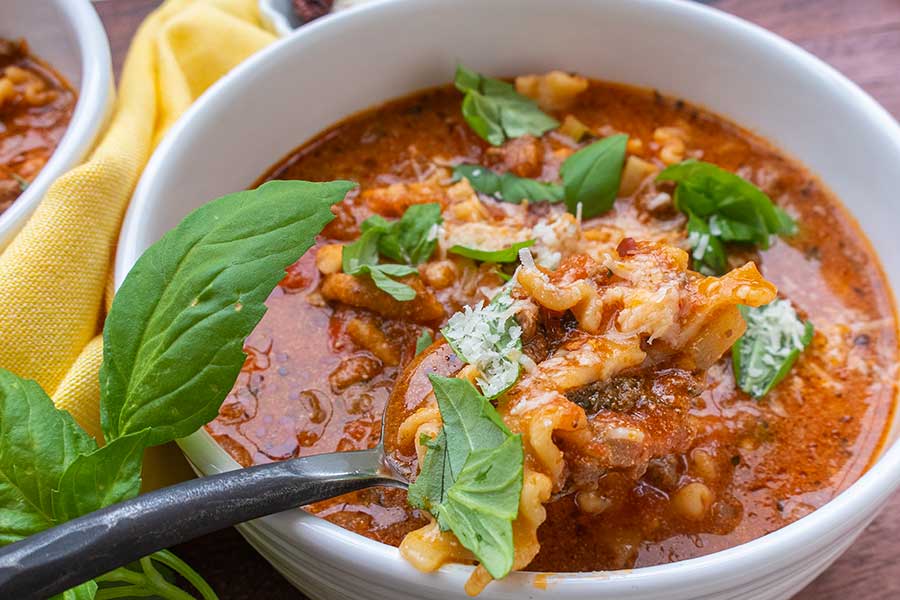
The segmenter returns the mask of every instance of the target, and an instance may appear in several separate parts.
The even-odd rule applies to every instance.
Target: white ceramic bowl
[[[80,162],[91,148],[104,123],[113,99],[113,78],[108,40],[101,22],[89,0],[1,0],[0,5],[0,37],[11,39],[25,38],[33,54],[45,61],[66,78],[79,95],[76,107],[66,132],[52,156],[40,173],[9,209],[0,214],[0,249],[5,247],[37,207],[51,183],[60,175]]]
[[[895,290],[900,284],[900,238],[897,234],[896,174],[900,165],[900,126],[867,95],[827,65],[771,33],[702,5],[666,0],[556,0],[395,0],[376,2],[305,27],[246,62],[209,90],[173,129],[150,161],[128,212],[121,235],[115,277],[119,284],[140,253],[193,209],[220,195],[247,187],[274,162],[325,127],[354,112],[417,89],[449,81],[457,61],[495,76],[562,68],[603,79],[651,87],[708,107],[758,132],[816,171],[854,213],[880,254]],[[849,546],[900,483],[900,445],[894,443],[864,477],[827,505],[793,524],[747,544],[703,557],[660,566],[615,572],[548,575],[536,581],[535,574],[517,572],[485,589],[482,598],[628,599],[783,599],[800,590]],[[429,576],[415,571],[392,549],[297,510],[249,522],[240,530],[287,578],[316,598],[418,599],[465,598],[463,584],[471,568],[452,564]],[[203,430],[180,443],[199,473],[211,473],[238,466]]]

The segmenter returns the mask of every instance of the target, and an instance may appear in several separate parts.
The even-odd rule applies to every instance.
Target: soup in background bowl
[[[7,245],[37,207],[52,182],[85,157],[105,123],[113,101],[113,75],[107,36],[90,0],[5,0],[0,6],[0,38],[13,43],[5,45],[4,58],[0,58],[1,95],[0,120],[4,127],[0,144],[0,250]],[[27,41],[28,57],[18,51],[17,40]],[[40,94],[38,89],[42,81],[55,98]],[[13,70],[12,79],[4,72],[9,65],[27,72]]]
[[[678,155],[678,129],[685,130],[684,149],[754,181],[801,223],[799,237],[762,252],[761,268],[813,323],[839,324],[825,315],[829,309],[862,311],[864,323],[882,323],[876,334],[841,332],[839,346],[868,364],[890,366],[896,345],[890,289],[865,241],[825,189],[830,187],[852,210],[886,264],[887,281],[896,280],[895,241],[884,221],[893,209],[888,173],[900,154],[895,123],[867,97],[822,64],[775,37],[736,20],[702,8],[666,2],[638,2],[620,6],[571,1],[567,14],[549,13],[538,3],[518,3],[517,35],[506,36],[505,2],[485,6],[460,1],[436,3],[426,11],[409,2],[382,3],[314,25],[264,52],[212,89],[176,128],[149,165],[123,229],[117,268],[118,282],[138,254],[189,209],[216,195],[251,185],[276,159],[347,115],[415,90],[447,81],[457,60],[492,75],[542,72],[557,67],[608,80],[659,89],[659,93],[593,83],[574,115],[599,139],[624,131],[647,146],[628,152],[662,169],[666,148]],[[782,405],[750,400],[730,390],[727,363],[706,372],[719,386],[697,411],[718,430],[674,467],[673,494],[689,483],[705,484],[720,500],[730,494],[742,508],[757,500],[764,511],[754,517],[723,506],[712,521],[666,522],[660,539],[640,528],[586,528],[550,535],[535,568],[557,571],[639,566],[633,570],[549,574],[515,573],[483,590],[484,597],[509,597],[523,593],[561,597],[744,597],[782,597],[801,588],[845,548],[896,485],[897,448],[888,451],[856,484],[848,486],[867,466],[889,424],[894,372],[880,392],[872,379],[857,379],[870,401],[849,411],[827,377],[815,371],[815,359],[827,354],[822,330],[776,393]],[[548,133],[530,153],[542,156],[541,170],[491,152],[460,123],[458,93],[446,90],[388,105],[380,115],[361,114],[316,140],[281,172],[310,179],[349,175],[371,190],[429,178],[408,155],[431,163],[438,154],[549,181],[555,177],[551,156],[562,142]],[[396,550],[297,511],[246,524],[241,531],[290,579],[312,592],[335,597],[365,593],[372,597],[460,596],[472,568],[452,564],[425,576],[403,562]],[[269,382],[284,389],[255,405],[272,412],[253,429],[240,427],[242,405],[232,402],[212,428],[243,463],[285,457],[312,445],[367,444],[378,425],[353,418],[334,421],[335,432],[297,437],[297,423],[315,410],[279,414],[280,399],[312,389],[287,385],[298,377],[326,377],[337,366],[301,375],[277,364],[279,350],[251,338],[251,361],[271,361]],[[415,519],[400,503],[371,497],[355,508],[330,504],[327,516],[374,536],[372,522],[395,527],[395,542]],[[268,318],[279,334],[309,332],[304,319],[332,320],[329,306],[289,305],[305,295],[275,291]],[[192,463],[203,474],[238,465],[203,431],[182,443]],[[383,51],[384,63],[378,68],[341,50],[340,35]],[[639,223],[650,199],[631,194],[617,200],[616,215],[634,212]],[[791,400],[791,379],[802,375],[817,394],[809,405]],[[294,272],[296,288],[309,292],[318,274],[311,257]],[[798,518],[796,522],[755,540],[698,558],[697,537],[712,550],[744,541]],[[831,459],[816,463],[810,444],[793,446],[792,432],[810,436]],[[283,72],[312,52],[324,58],[284,81]],[[577,550],[587,529],[606,550],[601,556]],[[658,516],[649,500],[619,511],[626,517]],[[391,339],[401,340],[398,363],[406,360],[416,336],[400,329]],[[563,523],[586,520],[562,502],[549,508]],[[767,464],[788,466],[784,474],[766,471],[764,455],[775,447],[787,454]],[[478,28],[452,27],[468,9],[480,15]],[[795,432],[789,409],[816,413]],[[327,336],[314,346],[323,361],[341,362],[326,351]],[[738,74],[730,65],[752,58],[757,70]],[[624,55],[597,51],[599,38],[605,47],[629,49]],[[820,177],[822,184],[786,155],[795,156]],[[787,472],[804,460],[816,470]],[[357,401],[361,412],[382,400]],[[704,478],[703,473],[727,473],[726,479]],[[366,161],[364,145],[380,149]],[[368,380],[392,376],[385,368]],[[754,129],[756,135],[731,125],[729,121]],[[324,412],[329,398],[314,398]],[[401,45],[399,23],[408,28]],[[638,553],[627,548],[647,540]],[[702,74],[686,65],[705,64]],[[445,136],[426,135],[441,126]],[[447,118],[436,118],[442,102]],[[847,126],[859,134],[846,139]],[[868,177],[857,177],[864,163]]]

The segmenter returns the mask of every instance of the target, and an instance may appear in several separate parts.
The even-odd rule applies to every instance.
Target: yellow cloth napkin
[[[251,54],[273,41],[274,36],[261,28],[256,0],[168,0],[145,20],[133,39],[121,77],[118,98],[109,127],[88,161],[58,179],[22,231],[0,255],[0,366],[24,377],[35,379],[53,398],[57,406],[70,412],[86,430],[100,439],[98,370],[102,357],[102,322],[111,297],[110,276],[120,223],[136,183],[151,151],[170,126],[207,87]],[[145,488],[184,477],[187,473],[183,459],[172,449],[149,453],[145,462]]]

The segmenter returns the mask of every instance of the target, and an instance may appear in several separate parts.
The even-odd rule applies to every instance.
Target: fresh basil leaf
[[[747,324],[747,329],[743,336],[737,341],[732,350],[733,367],[736,381],[741,389],[757,399],[762,398],[785,377],[801,353],[813,339],[814,329],[811,323],[801,321],[789,301],[777,299],[769,304],[756,308],[741,306],[740,311]]]
[[[500,174],[480,165],[468,164],[460,164],[455,167],[453,173],[453,181],[458,181],[464,177],[468,180],[473,189],[481,193],[509,203],[518,204],[523,200],[558,202],[563,200],[564,195],[563,188],[559,184],[543,182],[532,179],[519,177],[509,172]]]
[[[690,159],[665,168],[657,177],[657,181],[670,181],[677,184],[674,197],[675,207],[685,213],[690,213],[708,223],[711,234],[724,242],[752,243],[763,249],[769,248],[772,235],[794,235],[797,229],[796,222],[780,208],[775,205],[767,195],[754,185],[739,176],[710,163]]]
[[[360,269],[363,267],[377,264],[379,259],[378,252],[378,242],[383,232],[380,227],[376,227],[371,222],[369,228],[364,231],[353,243],[343,246],[342,251],[342,269],[345,273],[354,275],[359,273]]]
[[[386,275],[410,274],[407,272],[403,272],[398,269],[390,269],[390,267],[402,267],[402,265],[373,265],[363,267],[359,273],[368,273],[378,289],[383,291],[395,299],[402,302],[412,300],[416,297],[416,293],[414,289],[408,285],[391,279]]]
[[[562,165],[560,172],[564,187],[566,205],[570,213],[576,214],[579,202],[582,206],[582,218],[589,218],[599,215],[611,209],[617,196],[620,184],[625,158],[628,136],[623,133],[604,138],[579,150],[567,158]]]
[[[94,600],[98,589],[98,585],[94,580],[90,580],[53,597],[49,600]]]
[[[442,221],[440,203],[414,204],[408,208],[399,220],[390,223],[378,215],[371,217],[362,223],[361,228],[364,233],[375,230],[380,234],[377,241],[378,251],[385,257],[407,265],[417,265],[428,260],[434,251],[437,241],[436,228]]]
[[[448,501],[437,508],[437,519],[442,528],[451,530],[462,545],[472,552],[494,579],[502,579],[511,571],[514,558],[514,549],[512,525],[510,521],[464,507],[453,501]]]
[[[419,441],[427,450],[415,481],[409,485],[407,493],[407,501],[413,507],[425,510],[435,514],[439,505],[446,501],[446,493],[454,481],[450,473],[446,443],[446,436],[443,427],[434,440],[423,434]]]
[[[146,442],[149,437],[149,429],[118,438],[88,454],[79,456],[71,463],[63,474],[53,495],[53,509],[56,517],[61,521],[66,521],[121,501],[129,499],[137,495],[140,489],[142,460]]]
[[[96,443],[74,420],[67,412],[56,409],[51,400],[36,382],[20,378],[8,371],[0,369],[0,545],[9,544],[57,524],[53,509],[52,495],[63,473],[79,455],[90,453],[96,449]]]
[[[532,246],[536,241],[533,239],[512,244],[513,245],[504,249],[493,251],[481,250],[455,244],[447,251],[464,257],[483,262],[496,263],[510,263],[518,261],[518,254],[520,249]]]
[[[511,523],[518,516],[518,505],[522,487],[524,457],[521,436],[511,434],[490,402],[467,380],[429,375],[443,422],[443,428],[435,440],[423,440],[427,449],[419,474],[409,488],[408,499],[412,505],[429,511],[435,516],[442,530],[452,530],[462,545],[469,549],[495,578],[502,578],[511,570],[514,554]]]
[[[522,482],[524,457],[521,436],[509,435],[502,444],[494,448],[473,450],[461,471],[447,493],[448,499],[460,505],[503,520],[511,521],[517,517]]]
[[[408,285],[392,280],[387,276],[400,277],[417,273],[413,267],[429,259],[436,246],[436,228],[442,221],[440,203],[412,205],[398,221],[390,222],[377,215],[367,219],[361,224],[362,234],[355,242],[344,246],[342,253],[342,269],[345,273],[356,276],[369,275],[377,287],[399,301],[409,301],[415,298],[415,290]],[[379,264],[379,253],[404,264]]]
[[[687,225],[688,239],[692,249],[693,268],[706,275],[720,275],[725,272],[727,264],[724,246],[718,237],[711,234],[710,229],[706,222],[692,213],[688,213],[688,221]]]
[[[429,375],[447,435],[447,450],[452,479],[455,481],[458,473],[462,470],[471,452],[478,449],[491,448],[498,446],[511,434],[487,398],[480,394],[472,383],[463,379]]]
[[[441,526],[451,530],[463,546],[471,551],[494,578],[499,579],[505,577],[512,569],[514,557],[512,522],[517,516],[523,481],[523,469],[524,455],[521,435],[510,436],[498,447],[473,451],[456,480],[447,492],[447,499],[436,508],[438,522]]]
[[[520,373],[521,337],[522,330],[515,318],[514,303],[508,292],[504,291],[496,295],[488,305],[478,304],[474,307],[468,306],[451,317],[441,332],[459,359],[474,366],[479,372],[476,381],[484,394],[490,398],[495,398],[511,387],[518,378]]]
[[[140,257],[117,293],[104,327],[104,360],[101,369],[101,423],[108,442],[150,427],[147,445],[157,445],[192,433],[214,418],[244,363],[243,342],[266,311],[265,301],[288,267],[312,245],[316,236],[333,217],[329,207],[342,200],[355,183],[343,181],[316,183],[297,181],[271,181],[254,190],[227,195],[196,210]]]
[[[416,341],[415,354],[417,356],[426,349],[433,344],[433,337],[429,330],[423,330],[420,334]]]
[[[555,119],[541,111],[534,101],[516,92],[514,86],[506,82],[484,76],[458,65],[455,78],[455,87],[465,95],[462,105],[462,113],[470,127],[481,137],[493,145],[499,146],[507,140],[529,134],[538,136],[560,125]]]

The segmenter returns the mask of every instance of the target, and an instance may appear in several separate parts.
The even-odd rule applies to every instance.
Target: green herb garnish
[[[741,306],[740,311],[747,324],[747,330],[732,348],[732,355],[735,377],[740,388],[758,400],[762,398],[785,377],[801,353],[813,339],[814,329],[811,322],[802,322],[788,300],[777,299],[769,304],[756,308]]]
[[[538,136],[559,126],[559,122],[542,111],[533,100],[516,92],[514,86],[506,82],[483,76],[458,64],[454,82],[457,89],[465,94],[462,106],[462,114],[471,128],[481,137],[493,145],[499,146],[507,140],[529,134]]]
[[[265,300],[284,275],[284,270],[310,248],[316,236],[333,217],[330,208],[355,185],[349,182],[314,183],[273,181],[253,190],[225,196],[196,210],[143,254],[118,290],[104,327],[104,360],[100,370],[101,418],[106,445],[101,447],[64,411],[56,409],[41,387],[0,368],[0,544],[11,543],[65,521],[137,495],[144,449],[189,435],[214,418],[244,363],[243,342],[265,312]],[[206,600],[217,596],[195,571],[166,550],[141,559],[139,569],[124,567],[68,590],[57,598],[88,600],[102,593],[107,582],[128,583],[116,591],[135,597],[181,598],[186,595],[163,579],[154,562],[173,569],[189,581]]]
[[[463,178],[467,179],[472,187],[478,192],[509,203],[518,204],[523,200],[558,202],[563,200],[564,194],[562,186],[558,184],[543,182],[532,179],[519,177],[511,173],[499,174],[485,167],[472,164],[462,164],[455,167],[453,173],[453,181],[458,181]]]
[[[441,222],[440,203],[412,205],[398,221],[390,222],[379,216],[370,217],[361,224],[362,234],[356,241],[343,247],[342,254],[342,269],[345,273],[356,276],[369,275],[377,287],[399,301],[410,301],[417,295],[413,288],[403,283],[395,281],[390,277],[401,277],[418,273],[415,266],[429,259],[436,245],[437,228]],[[403,263],[379,263],[379,254]]]
[[[450,248],[448,252],[478,261],[492,263],[512,263],[518,261],[519,249],[530,247],[536,242],[532,239],[516,243],[506,248],[494,251],[482,250],[459,245],[455,245]]]
[[[415,352],[415,356],[417,356],[426,349],[433,344],[433,337],[431,333],[427,329],[422,331],[416,341]]]
[[[579,150],[566,159],[561,168],[560,173],[564,185],[565,203],[570,213],[577,214],[578,203],[582,205],[582,218],[589,218],[599,215],[611,209],[618,193],[625,158],[628,136],[623,133],[602,139]]]
[[[377,242],[377,249],[383,256],[403,264],[415,266],[427,261],[434,251],[437,241],[437,228],[442,222],[440,203],[415,204],[408,208],[399,220],[390,222],[377,215],[366,219],[361,225],[361,232],[373,230],[380,232]]]
[[[16,173],[11,173],[12,178],[18,183],[21,192],[26,191],[30,184],[29,181],[22,177]]]
[[[797,229],[796,222],[784,211],[773,203],[767,195],[750,182],[713,164],[690,159],[666,168],[657,176],[656,181],[670,181],[678,184],[674,196],[675,207],[689,217],[689,234],[697,232],[692,241],[696,269],[709,275],[718,275],[724,272],[726,266],[722,243],[730,242],[754,244],[762,249],[769,249],[772,235],[794,235]],[[698,245],[705,244],[707,238],[716,240],[719,249],[713,251],[716,257],[708,251],[697,252]],[[690,224],[690,220],[705,223],[707,237],[700,233],[702,228],[698,223]],[[701,248],[709,248],[714,242],[710,242]]]
[[[496,580],[506,576],[512,568],[514,555],[512,522],[518,515],[519,498],[522,490],[524,456],[521,435],[512,435],[490,402],[467,380],[429,375],[443,422],[443,427],[437,438],[423,440],[428,448],[416,481],[409,486],[408,501],[412,506],[429,511],[436,518],[440,529],[452,531],[463,546],[470,550]]]

